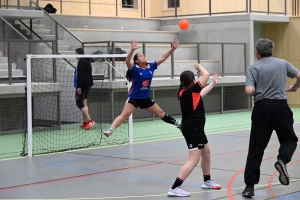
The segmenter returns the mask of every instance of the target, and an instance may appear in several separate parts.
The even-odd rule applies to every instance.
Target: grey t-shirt
[[[285,60],[273,57],[265,57],[255,62],[247,69],[246,76],[246,86],[255,86],[254,101],[256,102],[263,99],[270,99],[287,100],[287,96],[285,91],[286,89],[286,83],[287,77],[294,78],[298,73],[300,71],[287,61]]]

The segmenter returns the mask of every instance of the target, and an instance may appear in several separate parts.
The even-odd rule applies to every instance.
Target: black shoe
[[[279,173],[279,180],[282,185],[289,185],[289,183],[290,179],[288,174],[287,171],[286,166],[282,160],[278,160],[275,164],[275,167]]]
[[[248,186],[246,186],[246,187],[242,193],[243,198],[244,197],[251,198],[252,196],[256,196],[254,194],[254,186],[252,185]]]

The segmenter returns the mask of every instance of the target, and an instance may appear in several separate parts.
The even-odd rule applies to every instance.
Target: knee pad
[[[79,109],[83,108],[84,107],[83,100],[84,99],[76,99],[76,104]]]

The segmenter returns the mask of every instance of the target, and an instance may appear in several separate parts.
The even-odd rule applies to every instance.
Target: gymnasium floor
[[[184,139],[176,129],[158,120],[154,121],[134,123],[134,130],[136,134],[135,143],[131,145],[106,146],[102,147],[61,153],[22,158],[4,159],[0,160],[0,199],[84,199],[88,200],[105,199],[144,199],[149,200],[172,199],[166,195],[170,186],[174,181],[180,169],[187,159],[188,153]],[[250,112],[216,115],[208,115],[206,130],[211,148],[211,175],[216,182],[222,185],[222,190],[205,190],[200,187],[203,181],[202,172],[199,166],[193,171],[183,184],[182,188],[192,193],[190,197],[171,197],[177,199],[214,200],[237,199],[247,199],[240,195],[244,188],[243,175],[248,146],[250,127]],[[278,180],[278,174],[274,167],[279,146],[276,134],[273,134],[265,153],[261,168],[261,176],[260,183],[255,186],[255,200],[278,199],[300,199],[300,173],[299,169],[300,159],[300,151],[298,147],[291,162],[288,166],[288,171],[291,178],[290,186],[282,186]],[[300,123],[299,110],[295,111],[295,131],[300,138]]]

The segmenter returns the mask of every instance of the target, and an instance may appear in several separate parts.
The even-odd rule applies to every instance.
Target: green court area
[[[250,129],[251,123],[251,111],[244,111],[246,112],[241,112],[218,114],[208,114],[206,117],[206,124],[205,128],[206,134],[213,134],[238,130],[245,129]],[[134,143],[155,140],[160,140],[173,138],[182,137],[181,132],[177,128],[158,119],[154,119],[156,120],[138,121],[133,123]],[[0,135],[0,159],[8,159],[20,157],[20,152],[21,154],[23,146],[22,143],[22,134],[11,134],[7,135]],[[84,134],[92,134],[94,138],[101,138],[100,124],[98,124],[93,128],[94,130],[89,132],[81,129],[82,140],[87,140],[84,138]],[[300,122],[300,108],[291,108],[294,114],[294,118],[295,122]],[[101,141],[101,144],[97,147],[102,146],[101,147],[112,145],[105,142],[106,141]],[[43,133],[45,135],[44,139],[47,140],[47,135]],[[61,129],[67,130],[66,126]],[[68,136],[72,133],[67,133]],[[126,127],[126,124],[122,125]],[[94,148],[98,146],[91,147]],[[177,118],[178,120],[181,118]]]

